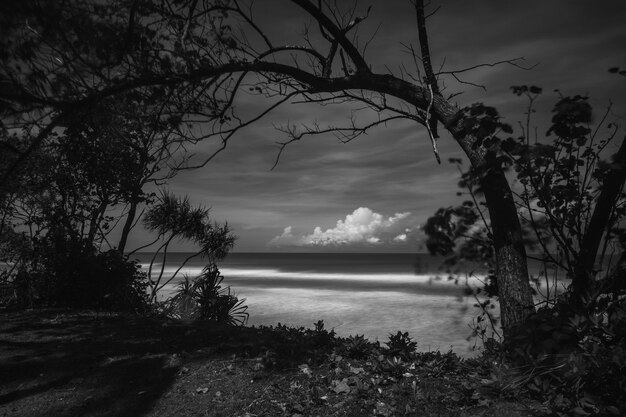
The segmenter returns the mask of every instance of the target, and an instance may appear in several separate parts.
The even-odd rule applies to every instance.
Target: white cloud
[[[393,240],[399,242],[404,242],[407,240],[407,236],[406,232],[395,237],[394,238]]]
[[[410,212],[397,213],[392,216],[386,217],[366,207],[360,207],[349,214],[342,220],[338,220],[335,226],[324,231],[319,227],[315,227],[312,233],[298,235],[294,234],[292,226],[286,227],[281,235],[275,237],[269,242],[270,246],[319,246],[376,245],[407,243],[410,239],[411,232],[418,231],[419,227],[411,216]]]

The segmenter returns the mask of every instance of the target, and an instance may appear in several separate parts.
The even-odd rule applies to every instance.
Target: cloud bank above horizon
[[[296,234],[292,226],[285,227],[282,234],[275,237],[268,242],[268,246],[273,248],[296,247],[371,247],[395,245],[403,246],[417,242],[416,234],[420,232],[420,228],[410,212],[402,212],[386,217],[366,207],[359,207],[349,214],[342,220],[337,220],[335,227],[323,231],[321,227],[316,226],[311,234]]]

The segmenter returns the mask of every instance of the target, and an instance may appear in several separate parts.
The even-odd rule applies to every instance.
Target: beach
[[[462,355],[472,355],[473,340],[467,340],[471,333],[470,323],[479,313],[475,299],[464,295],[465,285],[449,281],[445,272],[440,269],[441,259],[425,254],[354,254],[234,253],[218,264],[225,283],[241,298],[245,298],[250,316],[247,325],[275,325],[279,323],[294,326],[312,327],[314,322],[323,320],[327,329],[333,329],[339,336],[363,335],[371,340],[387,341],[389,334],[399,331],[408,332],[418,343],[418,351],[451,350]],[[184,276],[198,276],[205,262],[197,258],[185,266],[173,281],[165,287],[160,296],[164,299],[172,294]],[[171,277],[187,254],[177,253],[167,256],[164,268],[163,281]],[[137,257],[146,269],[150,258],[150,254],[141,254]],[[161,262],[153,264],[153,278],[160,272]],[[480,276],[475,276],[468,281],[473,285],[480,285]]]

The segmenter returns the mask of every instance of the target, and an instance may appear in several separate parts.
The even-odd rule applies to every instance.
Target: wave
[[[458,295],[462,293],[466,285],[474,287],[482,286],[481,276],[470,277],[468,281],[459,283],[456,286],[454,281],[432,275],[419,275],[407,273],[349,273],[306,271],[286,271],[270,268],[251,269],[239,268],[222,268],[221,272],[225,278],[225,283],[232,286],[236,290],[244,287],[275,288],[326,289],[344,291],[396,291],[400,292],[424,294]],[[202,268],[189,267],[181,269],[179,274],[173,282],[180,281],[185,275],[192,276],[197,276],[201,273]],[[166,267],[164,271],[164,278],[168,279],[178,269]]]

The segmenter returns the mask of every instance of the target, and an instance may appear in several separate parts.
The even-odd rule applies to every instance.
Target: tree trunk
[[[491,223],[496,261],[496,273],[502,325],[505,340],[510,330],[524,321],[528,315],[534,311],[534,304],[528,274],[526,253],[522,238],[522,234],[517,211],[508,182],[502,170],[494,169],[482,179],[482,183],[489,212]]]
[[[611,171],[607,174],[590,221],[582,241],[578,258],[576,262],[572,286],[574,301],[580,307],[588,297],[594,293],[595,265],[598,252],[602,239],[607,230],[613,209],[626,180],[626,136],[618,151],[613,157],[613,163]]]
[[[120,239],[118,246],[118,251],[122,254],[124,254],[125,249],[130,231],[134,222],[137,210],[138,203],[138,199],[134,196],[133,196],[127,217],[123,227]]]
[[[87,239],[86,241],[89,246],[92,246],[94,244],[96,233],[99,231],[100,221],[104,215],[106,210],[108,206],[108,198],[104,198],[99,205],[97,210],[93,213],[90,220],[90,224]]]
[[[503,170],[498,167],[491,167],[481,180],[481,185],[484,192],[489,214],[493,236],[499,301],[501,313],[501,322],[505,341],[513,328],[522,323],[528,315],[535,311],[529,279],[527,265],[527,258],[519,219],[512,192]],[[455,117],[460,109],[440,96],[435,98],[434,103],[436,115],[449,131],[468,157],[472,165],[476,168],[484,167],[488,164],[487,157],[487,152],[484,147],[472,147],[477,138],[465,134],[462,123]]]

